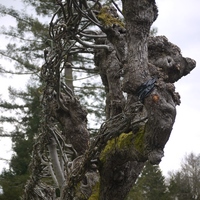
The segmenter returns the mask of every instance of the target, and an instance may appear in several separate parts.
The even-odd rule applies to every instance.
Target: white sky
[[[197,66],[188,76],[184,77],[176,83],[176,90],[180,93],[181,97],[181,105],[177,107],[177,115],[173,130],[170,138],[165,148],[165,156],[160,164],[160,166],[165,176],[169,170],[177,170],[180,166],[180,162],[187,152],[187,154],[193,152],[199,155],[200,151],[200,130],[198,126],[200,122],[200,106],[199,102],[200,98],[200,70],[199,66],[200,60],[200,14],[199,10],[200,6],[200,0],[158,0],[157,3],[159,11],[159,14],[158,18],[154,24],[154,26],[158,28],[158,35],[164,35],[173,43],[180,47],[182,52],[183,56],[192,58],[197,61]]]
[[[177,115],[174,127],[170,138],[165,148],[165,156],[160,164],[162,170],[164,175],[167,175],[168,171],[176,170],[180,167],[180,163],[185,154],[193,153],[200,154],[200,130],[198,126],[200,122],[200,106],[199,102],[200,98],[200,70],[199,66],[200,60],[200,11],[199,12],[200,4],[200,0],[158,0],[157,3],[159,11],[159,17],[153,25],[158,28],[158,35],[165,35],[169,40],[171,42],[175,44],[181,48],[183,56],[193,58],[197,63],[196,68],[188,75],[180,80],[176,84],[176,90],[181,94],[181,105],[177,107]],[[21,88],[24,84],[24,80],[20,77],[17,80],[7,79],[0,77],[0,94],[5,94],[7,87],[11,84],[13,85],[17,83]],[[9,158],[11,154],[11,146],[8,140],[0,139],[0,143],[1,151],[0,158]],[[6,1],[0,0],[0,4],[8,5],[8,2],[15,6],[19,6],[18,1],[12,0]],[[5,24],[14,23],[9,19],[0,19],[0,26]],[[0,49],[5,48],[6,42],[1,36],[0,38],[1,42],[0,45]],[[3,167],[8,166],[5,162],[0,161],[0,171]],[[4,61],[0,60],[0,64]]]

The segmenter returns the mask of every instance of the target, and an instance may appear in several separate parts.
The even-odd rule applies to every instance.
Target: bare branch
[[[59,157],[57,153],[57,147],[56,149],[57,144],[55,140],[52,137],[51,142],[48,146],[49,154],[50,152],[50,157],[52,162],[53,168],[55,172],[58,183],[60,188],[62,188],[63,185],[65,181],[65,179],[60,163],[59,159],[58,159]]]
[[[93,35],[82,32],[79,33],[80,36],[84,36],[90,38],[105,38],[108,36],[104,35]]]
[[[107,49],[109,52],[110,48],[108,45],[100,45],[90,44],[86,42],[85,42],[79,38],[80,37],[75,36],[75,39],[81,44],[86,47],[97,49]]]

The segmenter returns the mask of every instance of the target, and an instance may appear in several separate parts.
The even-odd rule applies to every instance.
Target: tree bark
[[[172,44],[164,37],[149,38],[149,33],[151,25],[157,16],[157,8],[154,1],[123,1],[123,8],[126,24],[126,39],[127,43],[120,37],[124,34],[119,27],[114,27],[104,30],[113,46],[117,56],[117,52],[121,52],[122,57],[116,57],[121,63],[116,65],[116,58],[112,57],[112,64],[108,60],[109,51],[100,56],[99,50],[96,60],[96,65],[99,67],[102,80],[106,88],[107,96],[107,107],[114,98],[109,92],[113,80],[108,81],[108,77],[116,77],[115,73],[109,74],[109,68],[114,65],[116,73],[119,69],[120,64],[123,66],[124,73],[123,82],[123,90],[129,94],[124,108],[128,109],[131,104],[138,101],[137,90],[142,84],[152,78],[156,78],[156,84],[152,93],[144,99],[143,106],[147,113],[148,120],[134,126],[128,128],[133,131],[133,135],[138,135],[138,130],[144,126],[144,136],[140,141],[145,145],[139,150],[143,155],[142,159],[136,159],[131,152],[135,152],[134,149],[123,150],[118,148],[118,139],[116,139],[115,148],[115,152],[109,153],[106,161],[100,163],[100,199],[124,199],[127,194],[127,192],[134,183],[142,169],[146,160],[148,160],[153,164],[158,164],[164,155],[163,149],[168,140],[175,120],[176,112],[176,107],[180,102],[179,95],[175,91],[175,87],[172,83],[180,78],[195,67],[194,61],[182,57],[178,47]],[[167,69],[163,69],[159,64],[170,58],[171,66]],[[115,93],[118,94],[118,98],[122,97],[121,102],[122,104],[123,97],[115,84]],[[140,119],[144,116],[144,112],[141,112]],[[161,50],[159,45],[167,47]],[[127,158],[126,153],[133,156]],[[155,52],[157,48],[159,48],[159,52]],[[113,116],[111,113],[106,116]],[[136,147],[137,145],[133,143],[132,145]],[[137,137],[132,139],[136,141]],[[159,57],[155,58],[157,54]],[[127,56],[122,56],[127,54]]]
[[[113,45],[115,50],[126,56],[117,56],[123,66],[124,73],[123,82],[123,90],[128,93],[128,104],[125,105],[127,109],[131,104],[137,100],[134,96],[138,87],[145,81],[150,78],[150,73],[148,67],[148,53],[147,42],[150,27],[157,15],[157,10],[154,2],[147,2],[145,3],[141,1],[123,1],[123,8],[126,24],[126,42],[124,39],[124,34],[118,26],[118,34],[116,34],[117,30],[116,27],[110,30],[106,30],[108,38]],[[131,148],[120,150],[116,147],[115,151],[109,154],[105,162],[101,162],[100,173],[101,178],[100,187],[100,199],[105,199],[107,200],[112,199],[116,200],[125,198],[128,192],[136,180],[144,165],[146,158],[142,160],[134,159],[134,155],[130,159],[131,152],[136,152]],[[105,66],[106,61],[102,63],[103,67],[99,65],[101,69],[105,67],[107,76],[115,77],[114,74],[109,76],[108,70],[110,65],[109,61]],[[141,129],[141,126],[137,124],[137,129]],[[119,87],[115,86],[116,94]],[[119,71],[115,64],[115,71]],[[117,60],[112,58],[112,64],[114,60]],[[110,79],[109,85],[112,84]],[[130,130],[134,129],[130,126]],[[135,139],[133,135],[133,140]],[[108,101],[114,100],[112,99]],[[116,145],[117,147],[117,140]]]
[[[58,43],[57,51],[53,50],[54,55],[49,67],[48,62],[44,67],[44,76],[47,83],[43,103],[46,114],[55,124],[45,121],[47,127],[50,126],[60,127],[60,134],[55,131],[51,134],[44,131],[48,136],[57,138],[58,143],[63,145],[64,150],[67,142],[71,142],[75,152],[74,158],[66,153],[70,158],[72,162],[65,162],[64,174],[65,176],[65,183],[60,187],[62,192],[59,199],[81,199],[120,200],[124,199],[139,175],[147,159],[153,164],[159,164],[164,154],[163,150],[165,145],[168,140],[175,120],[176,112],[176,105],[180,105],[180,97],[175,91],[173,83],[190,72],[195,66],[195,62],[191,59],[182,57],[181,53],[179,48],[168,41],[164,36],[154,37],[149,37],[150,28],[152,24],[157,17],[157,8],[154,0],[123,0],[123,10],[125,21],[125,26],[119,21],[113,8],[106,7],[106,12],[104,16],[111,20],[107,24],[99,25],[102,31],[108,37],[95,35],[90,36],[95,40],[94,46],[80,40],[88,34],[81,33],[82,29],[78,30],[78,26],[69,26],[68,34],[71,34],[67,38],[71,38],[79,42],[87,50],[91,48],[95,48],[95,53],[94,58],[95,64],[99,71],[106,93],[106,120],[101,126],[97,135],[90,143],[89,132],[87,129],[87,112],[80,103],[68,86],[62,85],[56,75],[60,70],[59,65],[62,59],[62,54],[58,54],[63,44],[62,40],[67,37],[62,24],[59,35],[54,35],[57,31],[52,30],[56,46]],[[87,17],[98,25],[99,22],[89,8],[87,1],[83,1],[80,5],[74,4],[74,8],[78,8],[78,12],[70,18],[71,10],[69,10],[67,23],[72,19],[72,24],[75,22],[80,23],[82,16],[86,21],[85,12],[90,12]],[[56,171],[60,185],[63,178],[58,170]],[[77,31],[81,36],[78,40],[73,31]],[[145,95],[141,97],[137,91],[141,91],[141,87]],[[147,88],[150,79],[151,90]],[[65,10],[61,2],[60,3],[63,11]],[[53,166],[56,167],[58,159]],[[95,12],[102,14],[100,10]],[[67,48],[64,45],[63,51]],[[60,149],[63,154],[66,152]],[[63,16],[67,19],[67,14]],[[60,24],[56,22],[56,27]],[[52,81],[57,80],[56,84]]]
[[[127,62],[124,68],[124,77],[123,90],[130,94],[135,94],[138,87],[150,78],[150,74],[148,68],[148,48],[147,46],[149,33],[150,31],[150,27],[157,17],[157,8],[154,0],[144,0],[146,1],[137,0],[133,1],[129,0],[125,0],[127,1],[122,1],[123,5],[123,9],[126,26],[127,53]]]
[[[106,97],[106,119],[108,119],[122,112],[124,108],[125,104],[125,99],[123,95],[123,93],[121,89],[121,80],[120,82],[122,68],[121,70],[121,63],[117,56],[116,48],[108,40],[104,39],[104,40],[97,41],[98,43],[105,44],[109,45],[111,50],[109,51],[104,50],[100,50],[96,51],[94,60],[97,67],[103,83],[105,87]]]

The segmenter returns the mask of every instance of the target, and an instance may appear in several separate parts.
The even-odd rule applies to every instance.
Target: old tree
[[[149,37],[151,24],[156,20],[158,12],[155,0],[122,0],[122,12],[114,1],[104,6],[100,1],[76,0],[58,1],[54,4],[57,9],[49,24],[49,48],[44,50],[45,61],[41,69],[41,78],[43,85],[41,97],[42,119],[40,127],[40,131],[33,148],[32,160],[30,165],[31,175],[25,187],[23,199],[69,199],[82,199],[121,200],[125,198],[133,185],[147,160],[152,164],[158,164],[163,156],[163,149],[170,136],[176,114],[176,105],[180,104],[179,94],[175,92],[174,82],[178,81],[183,76],[187,75],[195,66],[195,61],[189,58],[182,57],[180,49],[175,45],[169,42],[165,36]],[[97,134],[92,136],[87,128],[87,111],[76,96],[70,83],[65,81],[62,76],[70,75],[74,60],[77,59],[77,55],[93,58],[94,64],[93,68],[100,76],[106,92],[106,104],[105,108],[106,120],[100,127]],[[79,69],[80,64],[75,66]]]

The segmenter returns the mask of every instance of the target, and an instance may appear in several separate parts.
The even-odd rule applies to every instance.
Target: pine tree
[[[32,86],[27,86],[27,92],[22,92],[12,91],[13,99],[16,99],[17,95],[23,102],[23,106],[20,106],[20,109],[18,108],[18,113],[23,116],[15,119],[19,122],[15,124],[15,128],[12,133],[12,139],[14,155],[12,157],[10,162],[10,166],[9,170],[4,170],[0,176],[0,184],[3,190],[3,194],[0,197],[0,199],[5,199],[10,200],[8,199],[18,200],[22,196],[24,187],[27,180],[29,176],[29,165],[30,163],[33,144],[34,139],[38,133],[39,124],[40,118],[40,112],[41,110],[39,102],[40,100],[40,94],[39,89]],[[16,105],[12,104],[13,105],[7,105],[8,110],[14,107],[19,107],[16,103]],[[5,109],[5,103],[3,103],[4,107]]]
[[[40,115],[39,102],[40,93],[38,89],[40,87],[38,75],[40,71],[40,63],[43,56],[43,50],[46,46],[46,42],[48,28],[46,24],[30,14],[23,11],[25,10],[20,11],[0,5],[0,10],[1,16],[9,16],[16,20],[16,26],[12,27],[1,27],[1,34],[11,39],[5,50],[0,49],[0,54],[1,58],[5,58],[11,61],[10,67],[1,66],[0,71],[4,74],[12,74],[13,79],[17,76],[29,75],[30,77],[29,85],[25,87],[25,91],[20,91],[17,87],[17,83],[15,88],[9,88],[10,101],[1,99],[1,122],[11,123],[14,131],[1,135],[11,137],[13,154],[9,166],[9,170],[4,170],[1,175],[0,185],[2,185],[3,192],[2,199],[19,199],[23,192],[24,185],[27,180],[29,173],[28,167],[30,162],[33,143],[33,140],[38,133],[39,119]],[[12,113],[5,116],[3,112]]]
[[[150,27],[157,17],[157,9],[155,1],[142,1],[138,0],[133,4],[131,0],[122,1],[123,7],[123,13],[114,1],[107,5],[103,5],[98,1],[64,1],[48,2],[54,10],[46,33],[38,19],[33,19],[26,14],[20,15],[12,9],[2,9],[18,19],[18,30],[22,29],[24,34],[33,31],[30,36],[42,40],[28,43],[31,51],[26,52],[27,48],[24,46],[8,45],[7,51],[1,51],[1,54],[15,60],[19,64],[16,69],[27,69],[36,75],[40,70],[40,78],[42,82],[41,95],[41,117],[39,133],[33,148],[30,177],[25,186],[23,199],[27,200],[44,199],[84,199],[123,199],[137,178],[147,160],[154,164],[158,164],[163,156],[163,149],[169,138],[175,118],[176,112],[175,106],[180,103],[179,96],[175,91],[173,83],[191,71],[195,66],[195,62],[191,59],[182,57],[179,48],[171,43],[164,37],[149,37]],[[103,83],[99,87],[104,86],[106,99],[105,110],[106,120],[100,127],[96,136],[91,140],[87,117],[87,111],[76,95],[77,91],[73,87],[76,77],[76,69],[78,74],[82,69],[91,75],[86,83],[92,91],[89,96],[96,94],[92,78],[97,72]],[[49,6],[42,0],[38,1],[26,0],[35,8],[38,15],[44,15],[50,12],[43,11]],[[68,77],[66,81],[66,71],[69,67],[73,70],[73,82]],[[26,170],[20,168],[20,163],[12,162],[13,166],[19,174]],[[39,60],[42,56],[41,47],[44,48],[44,62],[39,66]],[[77,78],[82,80],[86,78],[81,73]],[[117,10],[124,16],[122,20],[118,15]],[[21,39],[23,35],[20,31],[17,37]],[[35,51],[37,56],[37,61],[33,60]],[[22,153],[18,147],[14,146],[17,152]],[[99,124],[103,119],[103,115],[99,115],[100,117]],[[93,100],[95,107],[99,103]],[[17,133],[22,131],[17,126]],[[101,102],[105,100],[98,97]],[[35,30],[39,29],[39,33]]]
[[[131,199],[138,200],[168,200],[168,195],[167,188],[165,182],[165,177],[163,176],[161,171],[158,165],[152,165],[149,163],[147,163],[144,168],[141,174],[136,183],[136,184],[130,192],[128,196],[127,200]]]
[[[41,111],[39,99],[41,96],[41,83],[40,72],[43,61],[45,48],[50,45],[50,42],[48,34],[48,21],[44,22],[43,18],[48,19],[55,11],[54,1],[44,1],[24,1],[24,6],[28,6],[27,12],[17,10],[0,5],[0,10],[1,16],[12,16],[16,21],[16,27],[2,27],[1,34],[13,39],[8,44],[6,50],[0,50],[0,54],[1,58],[8,58],[12,63],[10,69],[4,66],[0,66],[0,72],[4,74],[11,74],[14,76],[30,75],[30,80],[31,84],[26,87],[25,91],[20,91],[16,88],[9,88],[9,92],[11,100],[2,100],[0,106],[2,111],[1,120],[2,123],[6,122],[10,123],[14,126],[14,130],[10,133],[4,134],[3,130],[1,135],[11,137],[13,154],[9,166],[9,170],[4,170],[1,175],[0,184],[3,190],[3,194],[0,198],[7,199],[19,199],[23,193],[23,189],[29,175],[29,167],[34,138],[39,134],[38,128],[40,123],[40,119]],[[82,94],[80,91],[80,83],[78,88],[75,82],[75,91],[77,96],[81,99],[83,105],[88,106],[88,111],[94,120],[90,125],[91,133],[96,133],[96,128],[103,119],[104,114],[102,98],[105,98],[105,93],[102,86],[98,82],[92,83],[84,78],[81,84],[82,90]],[[70,73],[67,74],[65,82],[68,84],[73,81],[75,75],[79,80],[83,76],[85,77],[94,75],[98,72],[89,65],[91,59],[78,56],[74,60],[74,68],[72,73],[72,65],[69,66]],[[6,111],[12,112],[10,117],[2,115]],[[33,15],[27,13],[32,7],[35,11]],[[82,69],[77,69],[76,65],[80,65],[81,60]],[[76,74],[81,70],[81,76]],[[19,100],[24,103],[15,103]],[[87,66],[83,64],[87,62]],[[15,190],[11,189],[15,186]],[[89,96],[90,101],[87,100]],[[94,93],[94,88],[96,88]]]

